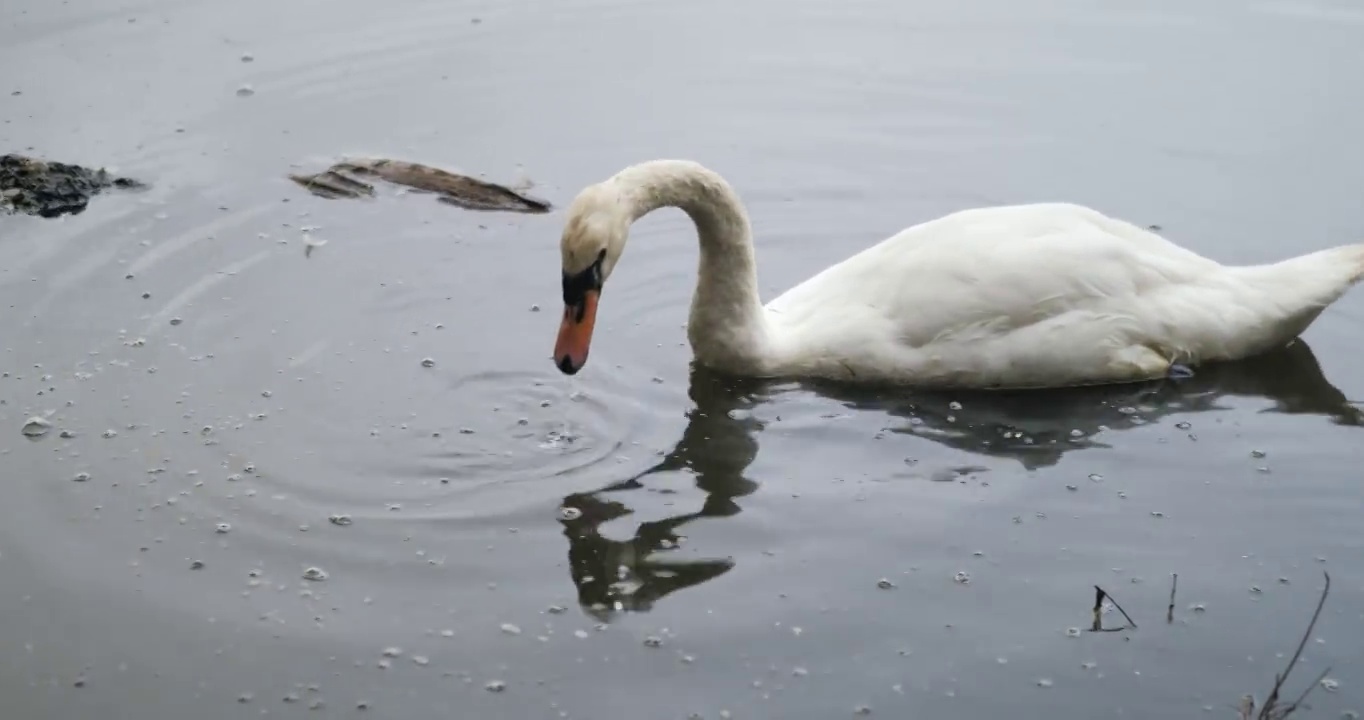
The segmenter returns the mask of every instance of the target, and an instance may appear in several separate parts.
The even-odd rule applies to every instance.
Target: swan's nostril
[[[574,366],[569,355],[566,354],[562,356],[557,364],[558,369],[565,374],[571,375],[575,374],[580,368]]]

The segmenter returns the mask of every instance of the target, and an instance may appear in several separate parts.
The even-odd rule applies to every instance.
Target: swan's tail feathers
[[[1272,346],[1290,341],[1306,330],[1326,308],[1341,297],[1364,277],[1364,243],[1326,249],[1268,264],[1237,268],[1237,274],[1242,290],[1236,294],[1247,319],[1254,319],[1261,332],[1248,333],[1248,337],[1269,340]]]
[[[1307,304],[1327,305],[1336,300],[1364,277],[1364,244],[1352,244],[1322,250],[1291,258],[1275,263],[1245,268],[1246,279],[1282,297],[1290,303],[1295,299]]]

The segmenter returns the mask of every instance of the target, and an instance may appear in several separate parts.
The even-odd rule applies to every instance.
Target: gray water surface
[[[1335,689],[1315,693],[1313,718],[1364,709],[1364,504],[1359,484],[1364,293],[1347,295],[1290,350],[1174,383],[1079,392],[1000,395],[891,393],[788,382],[739,382],[690,369],[683,325],[695,274],[696,237],[680,211],[641,220],[602,306],[591,365],[574,379],[558,375],[549,358],[558,321],[561,210],[579,189],[641,159],[685,156],[719,170],[740,190],[754,221],[765,298],[907,225],[982,204],[1061,200],[1090,204],[1225,262],[1260,262],[1363,239],[1364,10],[1345,0],[1118,4],[1070,0],[962,3],[591,0],[440,1],[10,0],[0,11],[0,149],[113,168],[153,184],[146,193],[101,195],[84,213],[58,220],[0,217],[0,692],[6,720],[292,717],[453,718],[817,718],[999,718],[1230,717],[1242,693],[1264,694],[1301,635],[1329,570],[1333,593],[1290,686],[1292,696],[1328,665]],[[413,194],[358,201],[313,198],[284,176],[320,170],[343,153],[397,156],[511,183],[524,179],[560,209],[541,217],[467,212]],[[1108,590],[1139,626],[1123,632],[1086,633],[1096,584]],[[49,415],[51,433],[34,441],[19,430],[31,415]],[[1172,572],[1180,575],[1174,623],[1164,622]]]

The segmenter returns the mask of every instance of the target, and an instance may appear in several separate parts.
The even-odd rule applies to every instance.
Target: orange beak
[[[583,295],[583,299],[580,305],[566,305],[558,334],[554,352],[554,360],[558,368],[564,373],[569,375],[576,374],[586,363],[593,332],[599,296],[599,292],[595,290],[587,290]]]

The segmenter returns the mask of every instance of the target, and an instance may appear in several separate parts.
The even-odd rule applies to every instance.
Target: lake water
[[[1329,570],[1333,592],[1287,691],[1292,697],[1330,666],[1311,718],[1364,710],[1364,505],[1359,476],[1364,290],[1346,296],[1288,351],[1172,384],[1022,396],[912,395],[782,383],[740,383],[691,370],[683,326],[695,274],[695,232],[677,210],[644,218],[603,302],[591,364],[568,379],[549,360],[559,316],[560,210],[580,188],[641,159],[685,156],[719,170],[740,190],[754,221],[764,299],[905,226],[970,206],[1056,199],[1094,205],[1225,262],[1258,262],[1363,239],[1364,9],[1347,0],[971,3],[582,0],[332,1],[10,0],[0,11],[0,149],[113,168],[153,184],[145,193],[100,195],[84,213],[60,219],[0,217],[0,689],[6,720],[290,717],[453,718],[1008,718],[1229,717],[1244,692],[1263,697],[1304,631]],[[285,179],[350,153],[403,157],[510,183],[526,179],[559,209],[541,216],[465,212],[419,195],[324,201]],[[1089,633],[1095,584],[1110,592],[1138,628]],[[26,418],[50,413],[51,433],[35,441],[20,433]],[[1172,573],[1179,575],[1173,623],[1165,622]]]

